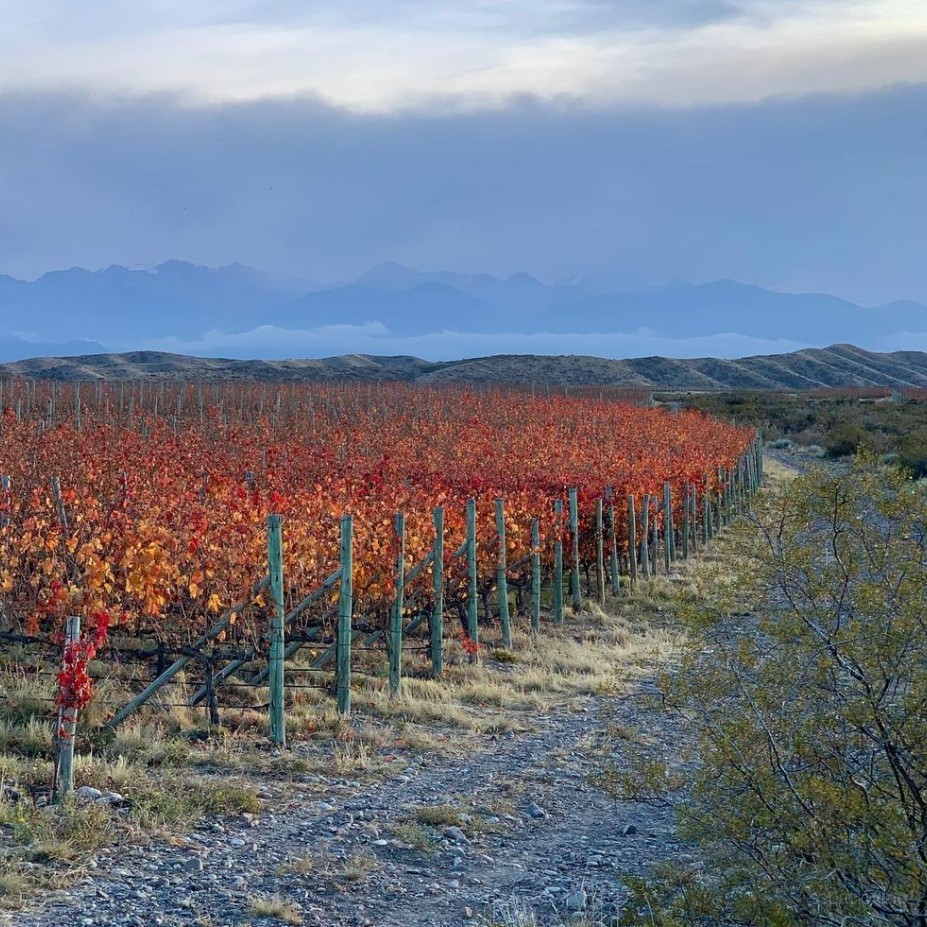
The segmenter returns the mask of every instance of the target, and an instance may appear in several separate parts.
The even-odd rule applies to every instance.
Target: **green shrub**
[[[826,439],[825,448],[827,455],[832,458],[838,458],[854,454],[859,450],[869,446],[869,435],[865,428],[855,423],[845,422],[835,426],[828,434]]]
[[[666,681],[666,698],[695,729],[698,761],[687,796],[679,801],[681,834],[700,845],[701,866],[675,868],[634,884],[623,922],[641,927],[915,927],[923,924],[927,897],[927,711],[927,632],[923,606],[927,593],[927,495],[900,471],[859,462],[848,475],[834,477],[820,471],[798,479],[781,498],[757,498],[753,525],[735,526],[742,561],[693,620],[692,644],[679,672]]]
[[[900,443],[897,460],[897,464],[917,478],[927,477],[927,432],[920,431],[904,437]]]

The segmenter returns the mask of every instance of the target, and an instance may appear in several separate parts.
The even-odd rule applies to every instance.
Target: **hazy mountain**
[[[170,343],[167,339],[198,343],[201,353],[214,353],[203,333],[217,331],[237,335],[247,352],[248,334],[260,326],[308,330],[331,326],[358,326],[373,322],[381,335],[416,336],[439,332],[496,334],[645,332],[661,338],[682,339],[734,333],[753,338],[819,346],[841,341],[874,348],[882,337],[908,332],[927,332],[927,307],[906,300],[870,309],[831,295],[782,293],[725,279],[698,285],[682,282],[602,293],[589,281],[549,286],[525,273],[503,278],[438,271],[424,273],[395,263],[378,265],[357,280],[340,286],[307,290],[305,284],[278,280],[237,263],[214,269],[171,260],[148,270],[113,266],[95,273],[79,268],[47,273],[31,283],[0,275],[0,360],[23,356],[19,343],[8,341],[12,337],[37,344],[34,353],[63,354],[62,345],[75,339],[91,340],[112,349]]]
[[[812,349],[788,354],[750,357],[734,360],[703,358],[688,360],[654,357],[619,360],[581,356],[505,355],[439,363],[406,356],[382,357],[355,354],[321,359],[278,361],[250,361],[194,357],[156,352],[138,352],[66,358],[41,358],[0,365],[0,377],[31,377],[65,379],[257,379],[267,381],[370,381],[387,380],[434,384],[613,386],[673,390],[778,389],[855,386],[927,387],[927,354],[918,352],[871,353],[850,345],[835,345],[825,349]]]
[[[131,269],[116,265],[94,273],[81,268],[49,272],[31,283],[0,276],[0,334],[30,331],[45,341],[87,337],[109,342],[176,335],[189,338],[212,328],[249,328],[263,323],[267,313],[293,299],[292,290],[255,270],[236,264],[214,269],[179,261],[170,261],[151,269]]]

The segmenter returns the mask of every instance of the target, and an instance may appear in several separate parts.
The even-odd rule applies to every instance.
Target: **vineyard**
[[[691,412],[675,413],[589,397],[425,389],[389,384],[355,386],[238,384],[64,384],[28,382],[1,383],[0,640],[59,647],[69,618],[82,618],[84,638],[72,626],[65,705],[81,707],[92,682],[83,678],[89,656],[113,662],[148,660],[152,684],[109,722],[117,723],[183,669],[195,670],[202,685],[191,701],[215,706],[216,688],[234,677],[270,687],[272,737],[281,740],[286,660],[311,644],[316,671],[334,665],[340,707],[349,709],[351,648],[386,647],[391,689],[398,690],[404,657],[440,674],[445,637],[458,638],[471,658],[478,658],[481,629],[500,629],[502,646],[510,646],[513,621],[562,623],[565,600],[578,609],[583,594],[599,598],[663,569],[711,537],[757,486],[762,455],[754,433]]]

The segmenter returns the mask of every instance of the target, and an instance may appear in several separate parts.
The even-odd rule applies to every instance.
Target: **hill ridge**
[[[40,357],[0,364],[0,377],[71,380],[250,379],[269,381],[401,381],[428,384],[606,386],[679,390],[773,389],[803,389],[819,387],[927,387],[927,353],[907,351],[888,353],[870,352],[850,344],[836,344],[826,348],[813,348],[780,355],[756,355],[731,360],[711,357],[680,359],[655,356],[627,359],[613,359],[581,355],[496,355],[437,363],[406,355],[384,356],[353,353],[318,359],[246,360],[195,357],[150,350],[62,357]]]

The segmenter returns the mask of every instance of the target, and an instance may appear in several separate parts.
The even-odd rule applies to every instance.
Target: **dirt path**
[[[290,796],[286,805],[270,801],[263,817],[209,823],[176,844],[158,843],[101,854],[84,882],[49,898],[43,909],[10,916],[17,927],[109,927],[113,925],[272,925],[281,920],[255,913],[252,900],[263,895],[290,904],[277,910],[295,924],[456,927],[488,923],[527,924],[523,911],[534,911],[539,924],[562,924],[584,911],[587,924],[608,924],[621,899],[620,878],[685,851],[675,839],[670,812],[634,804],[619,804],[588,782],[602,760],[589,745],[610,726],[618,725],[625,734],[612,758],[620,765],[629,758],[637,735],[657,742],[667,754],[678,753],[679,733],[664,716],[648,707],[646,684],[622,699],[588,698],[578,711],[536,718],[536,732],[485,739],[484,749],[464,758],[427,754],[397,776],[367,787],[345,780],[323,780],[326,798]],[[461,833],[419,823],[417,817],[422,807],[450,805],[461,810]]]

